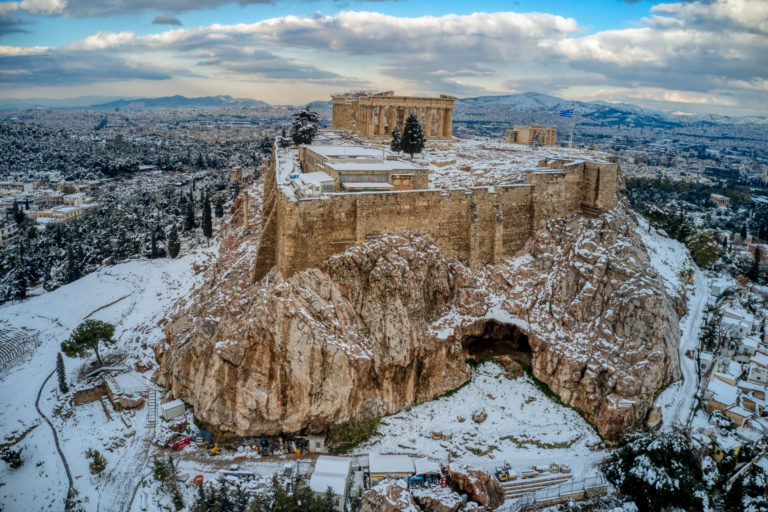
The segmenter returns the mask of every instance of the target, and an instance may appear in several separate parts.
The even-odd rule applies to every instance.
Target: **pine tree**
[[[209,242],[213,232],[212,223],[211,203],[207,195],[206,195],[203,202],[202,223],[203,234],[207,238]]]
[[[180,244],[178,232],[175,223],[171,229],[170,233],[167,240],[167,244],[168,256],[171,258],[175,258],[178,256],[180,249]]]
[[[92,455],[92,460],[89,465],[90,470],[92,474],[96,475],[102,473],[106,467],[107,461],[99,451],[95,450]]]
[[[223,217],[224,213],[224,202],[223,198],[219,195],[216,199],[214,203],[214,212],[216,217],[219,218]]]
[[[113,338],[115,328],[112,324],[98,320],[88,319],[79,324],[68,339],[61,344],[62,351],[69,357],[87,357],[89,350],[93,350],[101,367],[103,362],[99,352],[99,346],[102,342],[106,345],[110,345],[117,342]]]
[[[154,230],[152,230],[151,235],[151,246],[150,259],[154,259],[158,257],[159,255],[157,244],[157,238],[156,234]]]
[[[184,222],[183,229],[186,232],[192,231],[195,227],[196,222],[195,221],[194,204],[190,197],[190,200],[186,205]]]
[[[293,122],[291,128],[291,138],[296,145],[303,144],[310,144],[317,133],[319,122],[318,114],[311,110],[308,104],[306,109],[293,114]]]
[[[9,447],[4,449],[0,453],[0,458],[9,465],[11,469],[18,469],[23,465],[24,461],[21,456],[22,448],[13,449]]]
[[[740,234],[743,241],[747,236],[747,228],[746,224],[743,224],[741,228]]]
[[[59,383],[59,388],[62,393],[67,393],[69,390],[66,380],[65,370],[63,357],[60,351],[57,355],[57,360],[56,367]]]
[[[402,151],[402,146],[401,135],[399,127],[395,125],[395,127],[392,131],[391,136],[392,134],[392,140],[390,145],[390,149],[394,152],[399,153]]]
[[[410,114],[407,118],[405,124],[401,140],[401,145],[403,152],[408,153],[412,158],[414,154],[421,153],[425,145],[425,137],[421,126],[416,115]]]

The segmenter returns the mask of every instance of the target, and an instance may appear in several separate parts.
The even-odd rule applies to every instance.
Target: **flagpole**
[[[572,148],[573,133],[574,123],[574,116],[572,111],[571,116],[571,122],[570,133],[569,144],[569,148]]]

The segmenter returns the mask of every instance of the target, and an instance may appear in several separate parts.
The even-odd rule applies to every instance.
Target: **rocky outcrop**
[[[401,480],[384,480],[369,490],[363,495],[361,503],[360,512],[418,512],[421,510],[416,504],[405,482]]]
[[[467,494],[471,500],[489,509],[495,509],[504,503],[504,490],[496,479],[485,471],[481,469],[465,465],[452,465],[449,469],[449,476],[451,483]]]
[[[448,487],[429,487],[425,488],[420,488],[412,489],[411,492],[416,502],[423,512],[456,512],[461,509],[464,502],[462,496],[452,490]]]
[[[473,274],[462,262],[446,257],[425,237],[411,233],[381,236],[328,259],[321,268],[300,272],[285,281],[274,269],[256,284],[248,278],[256,249],[256,231],[234,221],[222,243],[219,261],[209,270],[207,280],[167,324],[167,342],[156,349],[161,364],[155,379],[171,388],[173,395],[194,406],[196,418],[220,433],[243,435],[323,431],[331,424],[352,421],[365,414],[388,415],[457,387],[470,377],[465,360],[470,350],[528,361],[535,376],[597,426],[602,435],[613,440],[628,427],[642,425],[657,390],[679,377],[678,320],[659,277],[651,268],[632,216],[620,207],[593,220],[579,215],[551,221],[537,233],[522,256]],[[254,220],[260,207],[257,194],[249,202]]]
[[[193,304],[167,327],[169,344],[161,354],[162,368],[174,395],[194,406],[196,417],[216,430],[244,435],[323,430],[331,424],[353,420],[367,413],[385,416],[463,384],[470,374],[459,347],[425,335],[428,324],[475,283],[472,275],[459,263],[441,258],[435,247],[422,237],[407,235],[382,238],[330,259],[325,268],[298,273],[286,281],[273,271],[256,285],[236,286],[228,282],[226,290],[215,280],[196,296]]]

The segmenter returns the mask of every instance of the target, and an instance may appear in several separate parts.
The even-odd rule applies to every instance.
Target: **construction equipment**
[[[502,467],[496,467],[495,470],[495,475],[497,479],[501,482],[505,482],[509,480],[510,479],[508,474],[506,470]]]
[[[215,444],[214,447],[209,450],[209,454],[211,455],[215,455],[219,452],[219,448],[218,444]]]

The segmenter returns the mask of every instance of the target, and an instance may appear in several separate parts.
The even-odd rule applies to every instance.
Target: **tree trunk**
[[[99,354],[98,343],[95,348],[95,353],[100,366],[103,366],[103,362]]]

